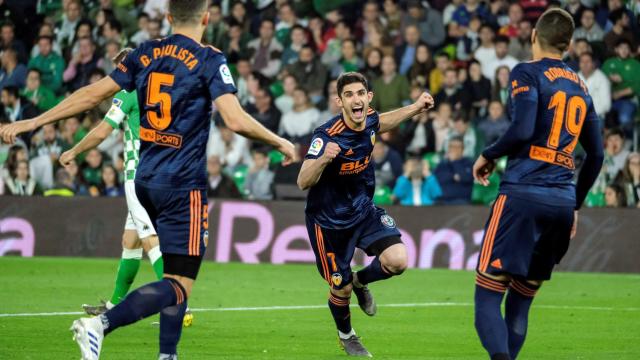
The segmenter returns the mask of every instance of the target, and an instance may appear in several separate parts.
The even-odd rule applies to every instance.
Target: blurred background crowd
[[[371,107],[382,113],[408,104],[425,90],[433,94],[437,107],[406,122],[397,130],[378,136],[372,156],[377,179],[376,203],[422,206],[437,204],[489,204],[495,197],[506,160],[502,159],[488,189],[473,183],[471,165],[483,147],[497,139],[510,124],[506,114],[510,70],[519,62],[531,60],[531,32],[539,15],[549,7],[561,7],[572,13],[576,26],[573,45],[564,60],[585,80],[604,130],[606,160],[600,177],[587,198],[587,207],[640,207],[640,161],[637,126],[640,85],[640,0],[493,1],[465,0],[444,1],[394,0],[363,1],[343,0],[213,0],[210,7],[210,21],[202,41],[224,51],[236,82],[240,103],[263,125],[298,145],[302,156],[307,150],[313,129],[339,113],[335,78],[345,70],[365,73],[375,94]],[[53,107],[68,93],[108,75],[114,68],[111,58],[123,47],[134,47],[144,41],[170,35],[171,29],[165,18],[168,0],[0,0],[0,103],[0,125],[30,118]],[[66,169],[58,166],[57,157],[76,143],[102,119],[111,104],[107,101],[97,108],[23,137],[16,145],[0,145],[0,195],[87,196],[123,196],[123,145],[121,132],[116,131],[96,149],[87,152]],[[254,144],[226,129],[218,115],[210,119],[212,129],[207,151],[210,197],[258,199],[301,199],[304,195],[294,186],[299,167],[279,167],[279,155],[271,149]],[[582,156],[578,149],[577,164]]]

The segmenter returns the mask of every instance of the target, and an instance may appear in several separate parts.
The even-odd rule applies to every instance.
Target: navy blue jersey
[[[206,189],[206,145],[208,140],[212,107],[212,101],[224,94],[237,92],[224,55],[213,47],[203,45],[184,35],[175,34],[164,39],[147,41],[129,54],[110,76],[120,87],[128,91],[137,90],[140,112],[140,160],[135,181],[150,188],[177,190]]]
[[[357,132],[348,127],[341,115],[336,116],[318,128],[314,130],[312,142],[304,159],[316,159],[322,156],[326,145],[330,142],[338,143],[342,151],[330,164],[326,166],[318,182],[309,190],[306,207],[306,214],[312,221],[327,229],[343,229],[351,227],[357,224],[375,209],[372,200],[375,188],[375,180],[374,167],[370,162],[377,131],[379,130],[379,117],[377,112],[368,109],[365,129]]]
[[[506,133],[495,143],[487,148],[483,153],[486,158],[493,159],[508,155],[508,164],[500,186],[501,193],[510,194],[552,205],[573,206],[580,205],[587,193],[576,195],[576,189],[573,182],[575,169],[574,152],[579,141],[589,156],[603,150],[598,118],[594,110],[593,103],[585,85],[574,71],[561,61],[546,58],[539,61],[520,64],[513,69],[510,78],[510,97],[508,105],[508,114],[512,122]],[[590,161],[588,171],[592,172],[597,165]]]

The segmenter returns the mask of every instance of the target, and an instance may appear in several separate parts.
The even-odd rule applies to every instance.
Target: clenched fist
[[[434,104],[434,100],[432,96],[428,93],[427,92],[423,92],[416,100],[414,104],[415,104],[417,108],[421,110],[421,112],[423,112],[433,108]]]
[[[329,142],[326,146],[323,154],[322,157],[326,162],[330,162],[337,157],[341,150],[338,144],[333,142]]]

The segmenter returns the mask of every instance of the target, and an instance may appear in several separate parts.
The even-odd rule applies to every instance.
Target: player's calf
[[[501,304],[505,293],[509,285],[510,281],[506,276],[497,277],[478,272],[476,277],[475,298],[475,327],[482,344],[489,354],[492,360],[510,360],[508,345],[508,334],[507,327],[501,313]]]
[[[522,278],[514,277],[510,283],[505,303],[505,320],[508,331],[508,342],[509,352],[512,359],[516,359],[525,341],[528,325],[528,315],[533,300],[537,292],[541,285],[540,281],[528,281]]]

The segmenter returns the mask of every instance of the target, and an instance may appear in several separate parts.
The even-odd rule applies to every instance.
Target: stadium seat
[[[381,187],[377,187],[375,190],[373,200],[376,205],[389,205],[393,204],[392,193],[391,189],[387,186],[383,186]]]

